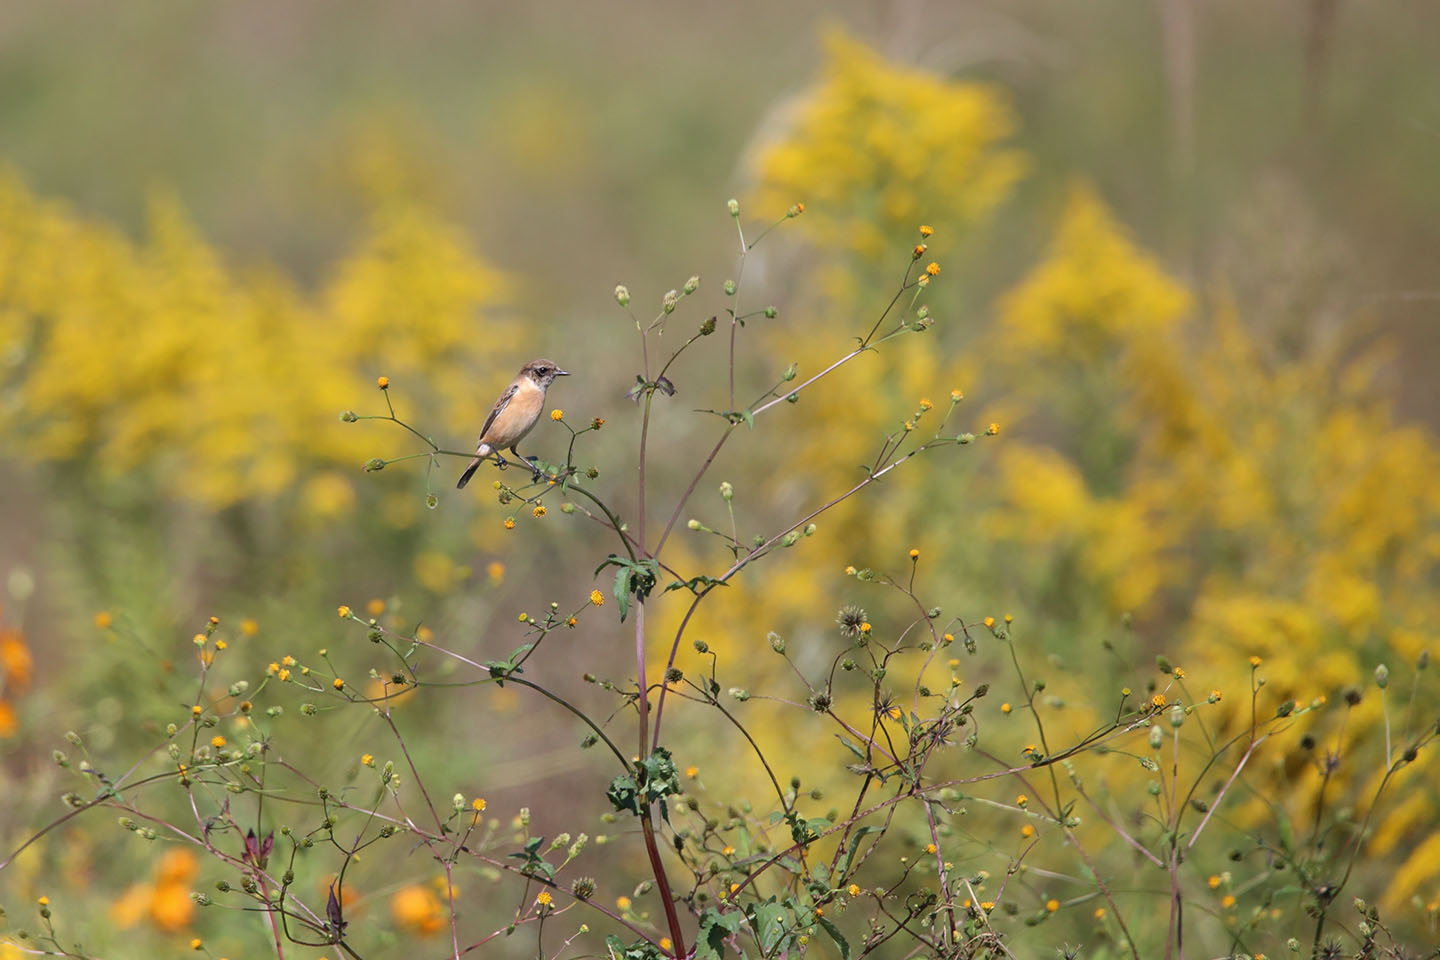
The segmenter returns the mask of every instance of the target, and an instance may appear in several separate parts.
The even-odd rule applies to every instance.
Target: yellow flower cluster
[[[398,203],[381,204],[359,249],[337,266],[318,294],[306,295],[275,270],[240,272],[225,264],[170,198],[153,201],[142,244],[30,193],[15,174],[0,169],[0,360],[10,405],[0,432],[0,450],[32,460],[84,461],[116,476],[146,470],[170,493],[214,508],[300,489],[302,506],[319,515],[345,512],[357,497],[349,474],[391,437],[320,427],[391,377],[406,383],[415,403],[440,414],[436,428],[469,435],[475,416],[473,383],[496,365],[494,351],[519,353],[519,328],[498,324],[488,312],[506,296],[503,279],[473,253],[464,237],[423,209]],[[389,376],[373,380],[375,368],[383,366]]]
[[[801,223],[811,238],[866,257],[879,256],[894,237],[911,235],[922,215],[940,223],[978,221],[1004,199],[1027,166],[1023,154],[1000,146],[1016,129],[1016,120],[1002,93],[978,83],[953,82],[926,71],[892,64],[838,30],[826,38],[827,59],[821,78],[793,104],[778,139],[763,145],[754,162],[757,210],[784,211],[800,196],[810,205]]]

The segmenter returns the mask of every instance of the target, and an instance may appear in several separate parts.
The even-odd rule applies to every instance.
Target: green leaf
[[[820,925],[835,943],[840,951],[842,960],[850,960],[850,947],[847,940],[842,934],[836,925],[828,918],[822,916],[817,918]]]
[[[621,622],[625,621],[628,613],[630,598],[629,584],[630,580],[630,571],[623,566],[616,572],[613,589],[613,593],[616,599]]]
[[[748,410],[743,410],[738,412],[740,418],[752,431],[754,428],[754,417],[752,412]]]
[[[744,921],[744,915],[738,911],[723,914],[713,907],[707,909],[701,918],[695,948],[695,960],[722,960],[724,953],[724,941],[739,932]]]
[[[788,911],[780,904],[768,902],[759,904],[755,908],[752,923],[764,953],[770,954],[786,935],[789,917]]]

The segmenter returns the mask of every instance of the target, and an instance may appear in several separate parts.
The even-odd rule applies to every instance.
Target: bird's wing
[[[480,433],[480,443],[488,433],[495,420],[506,408],[519,389],[517,384],[511,384],[499,397],[486,419]]]

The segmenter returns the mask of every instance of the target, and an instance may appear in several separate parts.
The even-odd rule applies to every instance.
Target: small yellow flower
[[[1178,666],[1172,668],[1172,675],[1178,679],[1183,679],[1186,675],[1184,669]]]
[[[872,631],[872,626],[868,621],[861,623],[859,629],[861,633],[868,633]]]
[[[536,898],[536,903],[542,907],[549,906],[553,899],[551,894],[547,891],[541,891]]]
[[[722,854],[725,856],[731,856],[735,853],[735,849],[733,845],[726,845],[722,850]]]
[[[337,690],[341,690],[345,687],[345,682],[341,677],[336,677],[332,682],[332,686]]]
[[[190,942],[190,948],[195,951],[201,950],[203,946],[203,941],[199,938],[192,938]]]
[[[1097,920],[1103,919],[1106,912],[1105,908],[1101,907],[1094,910],[1093,917]]]
[[[945,633],[942,637],[942,643],[946,645],[952,644],[954,641],[954,635],[951,633]],[[958,666],[958,661],[956,661],[951,664],[953,666]]]
[[[914,430],[914,425],[913,421],[908,420],[904,422],[903,427],[906,432],[910,432]]]
[[[992,616],[986,616],[982,621],[985,627],[992,629],[994,628],[996,621]]]
[[[570,628],[574,628],[577,624],[577,620],[574,616],[567,618],[566,622],[566,626]]]
[[[923,256],[927,249],[926,245],[922,243],[915,246],[912,251],[912,255],[913,259],[918,260]]]
[[[698,766],[694,765],[689,765],[685,770],[685,776],[690,779],[694,779],[698,776],[699,770]]]
[[[817,917],[823,916],[823,908],[817,906],[814,910],[814,915]]]
[[[550,410],[550,419],[555,421],[557,423],[565,419],[565,410]]]
[[[934,843],[929,843],[925,849],[927,854],[933,855],[936,852],[937,848]]]
[[[243,636],[249,637],[254,636],[258,631],[259,627],[257,622],[251,618],[247,618],[241,621],[240,630]]]
[[[377,380],[377,385],[380,389],[384,390],[388,389],[389,384],[389,380],[387,376],[380,376]]]
[[[37,900],[37,904],[41,906],[48,906],[50,902],[48,896],[40,896]]]
[[[226,744],[226,738],[221,735],[217,735],[211,738],[211,746],[216,749],[222,749]]]
[[[630,898],[622,895],[616,899],[616,907],[621,911],[627,911],[632,907],[632,902]]]
[[[478,813],[482,812],[488,805],[485,801],[485,797],[476,797],[475,799],[470,801],[470,806]]]
[[[272,661],[267,667],[267,673],[274,676],[280,669],[280,663]]]
[[[941,269],[938,263],[933,261],[927,265],[925,269],[926,274],[932,277],[936,276],[940,273]]]
[[[217,650],[224,650],[228,648],[228,643],[223,639],[217,639],[215,645]]]
[[[513,517],[508,517],[504,519],[503,525],[506,530],[513,530],[517,524]]]
[[[252,712],[253,708],[253,703],[249,700],[244,700],[239,705],[239,709],[242,714],[248,714]]]
[[[1261,665],[1262,660],[1259,656],[1253,655],[1249,659],[1249,663],[1253,669]]]
[[[981,909],[988,913],[993,910],[995,905],[993,901],[983,901],[980,905]]]
[[[933,235],[934,231],[931,226],[922,224],[919,228],[920,235],[927,238]]]
[[[434,633],[430,627],[422,625],[417,628],[415,634],[415,638],[422,643],[429,643],[433,641]]]
[[[1000,710],[1003,714],[1007,714],[1011,713],[1013,709],[1012,705],[1008,701],[1001,704]]]
[[[918,559],[920,552],[917,548],[911,548],[908,552],[908,556],[913,560]]]
[[[369,753],[366,753],[362,755],[360,762],[363,766],[370,767],[374,767],[374,759],[373,755]]]
[[[662,951],[670,951],[672,948],[672,943],[670,938],[662,936],[659,942],[659,946]]]
[[[1219,887],[1221,883],[1221,877],[1217,875],[1212,875],[1207,879],[1207,883],[1210,889],[1215,889]]]
[[[1222,907],[1228,909],[1233,907],[1236,903],[1236,899],[1234,895],[1228,894],[1222,898]]]
[[[1028,797],[1023,794],[1016,796],[1016,804],[1022,808],[1025,808],[1028,804]]]
[[[96,627],[100,629],[107,629],[112,625],[113,619],[111,614],[107,611],[98,611],[94,616],[94,622]]]
[[[1153,708],[1160,708],[1166,705],[1166,699],[1163,693],[1157,693],[1151,697],[1151,704]]]
[[[1029,824],[1022,825],[1021,831],[1022,837],[1029,839],[1034,837],[1035,833],[1035,828]]]
[[[844,572],[848,576],[852,576],[856,574],[857,570],[853,565],[847,565]]]
[[[545,516],[547,511],[545,506],[542,504],[536,504],[532,512],[534,517],[541,518]]]
[[[192,637],[192,642],[197,646],[204,646],[207,640],[206,634],[198,633]]]
[[[337,613],[340,618],[345,619],[350,617],[352,613],[351,608],[347,605],[340,605],[337,609]]]
[[[293,656],[287,655],[283,657],[281,662],[283,666],[292,667],[296,665],[296,660]]]
[[[953,403],[957,403],[964,398],[963,391],[957,388],[950,391],[950,397]]]
[[[1213,689],[1210,693],[1208,699],[1212,702],[1219,702],[1222,698],[1222,692],[1218,689]]]
[[[997,435],[1000,431],[999,423],[993,422],[988,425],[986,433],[991,436]]]
[[[601,429],[607,421],[603,418],[596,417],[591,421],[591,428],[597,431]]]
[[[1060,904],[1058,900],[1052,898],[1046,901],[1045,907],[1047,911],[1052,913],[1058,911]]]
[[[283,668],[277,672],[278,679],[283,682],[288,681],[291,675],[291,670]]]
[[[197,718],[201,716],[203,712],[203,707],[199,705],[192,705],[191,710],[192,716]]]
[[[372,617],[378,617],[386,610],[386,604],[381,598],[372,598],[367,604],[367,612]]]
[[[848,888],[848,892],[851,897],[855,897],[859,895],[861,891],[861,889],[858,884],[852,883]]]
[[[600,590],[596,589],[591,592],[589,599],[592,605],[601,606],[604,604],[604,596]]]
[[[921,398],[919,405],[921,410],[926,411],[933,409],[933,402],[927,398]]]

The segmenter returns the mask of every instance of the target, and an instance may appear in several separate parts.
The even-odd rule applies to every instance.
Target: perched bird
[[[525,437],[540,419],[547,389],[556,377],[570,375],[550,360],[536,359],[524,365],[511,383],[498,398],[483,425],[475,456],[458,480],[457,488],[464,488],[485,458],[493,455],[499,465],[504,463],[499,451],[507,449],[523,460],[528,460],[517,449],[518,442]]]

